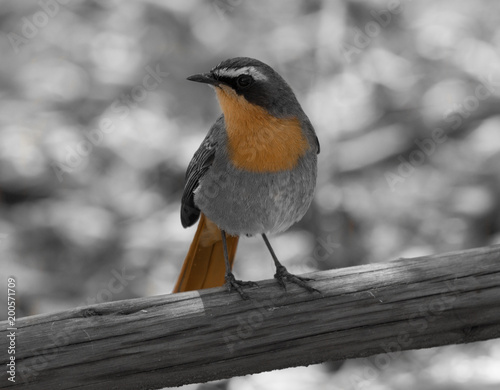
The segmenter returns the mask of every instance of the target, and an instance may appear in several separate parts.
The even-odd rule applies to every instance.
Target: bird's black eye
[[[253,79],[251,76],[247,75],[241,75],[237,78],[236,82],[238,87],[242,88],[246,88],[247,87],[253,83]]]

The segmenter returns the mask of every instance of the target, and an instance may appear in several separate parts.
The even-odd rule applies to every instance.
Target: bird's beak
[[[210,85],[217,86],[219,83],[219,81],[215,79],[211,73],[205,73],[203,74],[199,74],[193,75],[188,77],[187,80],[196,82],[205,83]]]

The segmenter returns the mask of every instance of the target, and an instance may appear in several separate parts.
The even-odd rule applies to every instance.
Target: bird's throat
[[[263,108],[249,102],[242,96],[235,93],[231,88],[224,86],[215,88],[220,105],[224,114],[225,124],[228,137],[228,148],[231,161],[236,167],[255,172],[276,172],[290,170],[296,166],[299,159],[309,148],[309,144],[303,133],[300,122],[297,117],[287,118],[277,118],[270,114]]]

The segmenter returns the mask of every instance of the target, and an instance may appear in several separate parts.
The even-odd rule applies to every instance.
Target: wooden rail
[[[319,272],[308,275],[316,280],[312,285],[322,291],[322,295],[305,291],[293,285],[285,292],[272,280],[260,282],[261,287],[248,289],[250,301],[244,301],[235,293],[228,293],[222,288],[99,304],[57,313],[40,315],[18,319],[16,334],[16,383],[8,381],[5,369],[9,356],[4,347],[0,352],[0,388],[27,389],[153,389],[218,379],[288,367],[381,354],[381,361],[395,359],[402,350],[414,349],[484,340],[500,337],[500,245],[439,255]],[[0,340],[8,340],[8,325],[5,321],[0,324]]]

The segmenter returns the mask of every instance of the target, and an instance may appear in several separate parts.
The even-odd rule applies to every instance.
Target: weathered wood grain
[[[284,293],[273,280],[261,282],[261,287],[249,289],[250,301],[242,301],[236,293],[227,293],[223,288],[115,302],[90,306],[53,314],[39,315],[18,320],[16,364],[17,380],[14,385],[6,380],[5,369],[0,373],[0,387],[19,389],[155,389],[320,362],[381,354],[380,363],[397,358],[399,351],[483,340],[500,337],[500,245],[452,253],[328,271],[310,274],[315,280],[313,286],[322,291],[323,295],[309,293],[293,285]],[[0,325],[0,338],[5,341],[7,324],[3,321]],[[1,350],[0,361],[4,368],[8,355]]]

